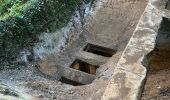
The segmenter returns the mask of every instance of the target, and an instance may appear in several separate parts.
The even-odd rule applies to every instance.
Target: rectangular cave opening
[[[73,85],[73,86],[77,86],[84,85],[84,84],[71,80],[64,77],[61,77],[59,81],[63,83]]]
[[[96,74],[96,69],[100,67],[98,66],[94,66],[96,65],[89,64],[80,60],[76,60],[72,63],[71,68],[72,68],[86,73],[94,75]]]
[[[88,43],[84,49],[84,51],[88,52],[99,55],[106,57],[112,57],[112,54],[113,56],[116,52],[117,51],[109,48],[103,47],[96,45]]]

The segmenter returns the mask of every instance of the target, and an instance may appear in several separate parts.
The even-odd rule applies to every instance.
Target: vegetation
[[[9,59],[14,59],[15,57],[19,52],[19,51],[25,47],[29,47],[34,45],[38,40],[37,37],[41,32],[46,31],[54,31],[54,29],[59,28],[60,28],[66,24],[71,17],[71,16],[76,8],[80,3],[81,0],[1,0],[0,3],[0,61],[11,60]],[[84,1],[89,2],[89,0]]]

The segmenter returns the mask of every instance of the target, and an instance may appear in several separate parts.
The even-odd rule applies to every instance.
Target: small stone
[[[43,98],[43,95],[41,94],[37,97],[42,98]]]
[[[157,86],[158,89],[162,89],[161,88],[160,84],[159,86]]]
[[[75,92],[72,90],[68,93],[73,94]]]
[[[54,94],[56,92],[52,91],[49,91],[50,94]]]
[[[61,85],[62,85],[62,82],[59,81],[58,84]]]
[[[163,96],[163,99],[167,99],[168,97],[167,96]]]
[[[56,96],[53,96],[53,99],[57,99]]]

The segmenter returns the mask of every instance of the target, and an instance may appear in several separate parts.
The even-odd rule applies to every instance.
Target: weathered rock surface
[[[113,78],[107,87],[104,94],[102,99],[105,100],[110,100],[108,99],[115,100],[138,100],[140,97],[144,79],[145,79],[147,71],[147,66],[148,66],[145,61],[144,56],[151,52],[154,48],[156,36],[157,36],[159,27],[162,20],[161,9],[165,8],[165,2],[161,0],[149,0],[146,8],[132,36],[117,65],[114,72]],[[146,64],[141,64],[144,63]]]
[[[145,0],[96,0],[94,9],[92,15],[85,18],[85,26],[81,29],[84,31],[72,31],[76,38],[72,41],[68,41],[68,44],[63,48],[61,52],[57,53],[55,52],[56,48],[54,48],[50,54],[46,55],[45,58],[38,62],[37,68],[31,64],[26,68],[21,68],[20,70],[16,70],[2,71],[0,74],[0,78],[7,82],[14,82],[22,87],[26,88],[28,94],[32,95],[37,98],[41,99],[49,99],[49,100],[57,98],[59,100],[69,99],[72,100],[82,100],[86,99],[93,100],[135,100],[139,99],[141,95],[141,91],[143,84],[144,80],[146,77],[148,63],[146,57],[146,55],[152,51],[155,47],[155,40],[162,20],[162,16],[169,17],[168,12],[164,10],[165,4],[164,0],[149,0],[148,2]],[[102,56],[87,52],[81,49],[87,45],[87,43],[91,43],[97,45],[106,47],[117,51],[111,58]],[[82,72],[78,70],[70,68],[70,65],[77,59],[78,59],[90,64],[100,66],[96,70],[96,76],[86,73]],[[88,85],[76,86],[72,86],[68,84],[62,83],[58,81],[61,77],[63,77]],[[4,80],[4,78],[8,79],[10,80]],[[24,76],[19,76],[22,74]]]
[[[27,100],[34,99],[32,97],[24,93],[18,92],[17,91],[12,89],[8,86],[3,84],[4,83],[0,83],[0,100]]]

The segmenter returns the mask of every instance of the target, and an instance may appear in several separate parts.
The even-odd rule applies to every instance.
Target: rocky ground
[[[87,32],[76,34],[76,36],[80,34],[80,38],[76,39],[72,41],[64,48],[62,52],[55,54],[56,53],[50,55],[44,60],[40,61],[43,63],[42,66],[49,66],[44,69],[48,69],[55,64],[59,64],[65,66],[69,65],[74,59],[76,53],[77,53],[81,46],[84,46],[87,42],[99,44],[117,50],[116,54],[111,58],[107,62],[107,63],[103,65],[98,69],[100,73],[96,76],[96,80],[91,84],[80,86],[74,86],[62,83],[39,70],[37,63],[33,61],[26,64],[26,66],[18,66],[18,69],[14,69],[2,70],[0,72],[0,79],[3,83],[7,84],[10,88],[19,92],[28,93],[26,94],[33,98],[32,100],[69,100],[82,100],[87,99],[96,100],[100,100],[103,93],[114,71],[114,67],[119,59],[131,36],[138,22],[140,17],[144,10],[146,6],[146,0],[124,0],[120,1],[116,0],[96,0],[94,5],[94,10],[92,16],[91,16],[85,20],[85,25],[82,30]],[[169,70],[163,70],[158,72],[150,72],[147,79],[143,95],[142,100],[155,100],[155,99],[159,100],[163,99],[168,100],[169,96],[170,87],[168,86],[170,81],[166,80],[170,75]]]
[[[169,100],[170,98],[170,79],[169,81],[170,73],[170,69],[164,69],[166,70],[154,71],[149,71],[149,75],[148,73],[144,89],[142,96],[142,99],[140,100]]]

